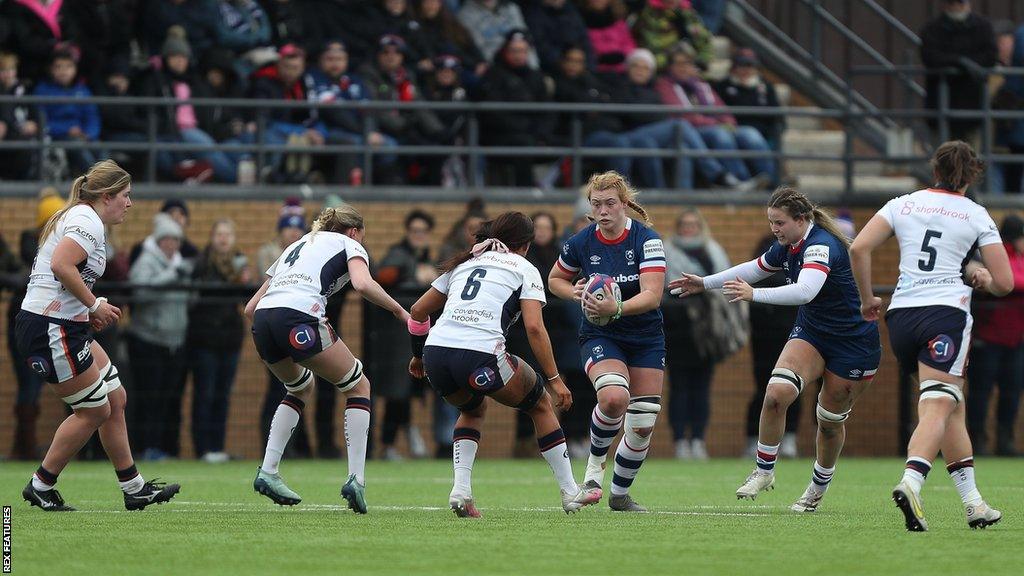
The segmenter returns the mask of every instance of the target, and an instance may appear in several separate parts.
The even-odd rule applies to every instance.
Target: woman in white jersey
[[[285,484],[278,471],[281,458],[317,376],[333,384],[346,395],[345,430],[349,476],[341,491],[350,508],[361,515],[366,513],[364,466],[370,415],[370,384],[363,372],[361,363],[335,334],[325,316],[327,299],[351,280],[354,289],[369,301],[390,311],[404,323],[409,314],[373,280],[369,271],[368,256],[361,243],[365,234],[364,219],[352,206],[325,208],[314,222],[311,231],[289,246],[266,272],[268,278],[246,306],[245,313],[253,322],[252,332],[257,352],[273,374],[284,383],[287,393],[274,414],[263,462],[254,481],[254,490],[280,505],[296,505],[302,499]]]
[[[872,294],[871,252],[895,234],[900,246],[900,276],[886,316],[891,346],[904,373],[917,374],[921,391],[918,408],[919,421],[908,446],[904,475],[893,491],[893,498],[903,514],[907,530],[927,531],[919,492],[940,449],[963,502],[970,528],[982,528],[1000,521],[1001,513],[986,504],[975,486],[972,448],[965,424],[964,377],[972,325],[970,307],[972,287],[963,280],[965,273],[973,286],[1001,297],[1013,288],[1012,272],[996,226],[985,209],[964,196],[968,187],[983,173],[984,166],[969,145],[958,140],[941,144],[930,161],[936,185],[889,201],[867,224],[851,247],[853,269],[860,294],[864,319],[876,320],[881,312],[881,299]],[[985,268],[966,266],[977,248]]]
[[[130,205],[131,177],[112,160],[95,163],[87,173],[74,181],[67,204],[48,221],[42,230],[39,250],[33,264],[26,296],[16,319],[16,342],[29,367],[54,386],[55,391],[73,411],[60,425],[40,466],[22,493],[26,501],[47,511],[72,511],[54,487],[61,471],[97,430],[103,446],[115,468],[127,510],[140,510],[151,504],[169,501],[179,490],[179,485],[146,482],[136,469],[130,448],[125,420],[126,393],[119,380],[117,370],[102,347],[92,339],[92,330],[100,330],[119,321],[120,310],[91,292],[95,281],[103,274],[106,264],[105,225],[122,224]]]
[[[453,433],[454,486],[448,501],[458,517],[480,517],[471,492],[471,475],[487,405],[486,396],[527,413],[533,420],[541,454],[550,465],[561,490],[562,506],[567,514],[600,500],[601,489],[582,489],[573,478],[564,436],[548,392],[555,397],[554,406],[566,410],[573,399],[558,373],[541,310],[546,301],[544,286],[538,270],[525,257],[534,235],[533,222],[521,212],[507,212],[482,225],[476,236],[478,244],[441,264],[442,274],[413,306],[408,324],[414,353],[408,370],[416,378],[427,376],[432,389],[461,411]],[[536,373],[530,365],[505,350],[505,333],[521,314],[531,347],[543,373]],[[444,307],[436,326],[431,330],[429,316]]]

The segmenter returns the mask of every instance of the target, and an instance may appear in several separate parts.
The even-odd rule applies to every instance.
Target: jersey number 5
[[[464,289],[461,294],[461,298],[464,300],[473,300],[477,295],[481,287],[480,279],[486,276],[487,270],[482,268],[477,268],[471,272],[466,282]]]
[[[941,238],[942,234],[940,231],[931,230],[927,230],[925,234],[921,249],[922,252],[928,255],[928,260],[920,260],[918,262],[920,270],[927,272],[933,271],[934,269],[937,257],[937,248],[928,245],[932,238]]]
[[[305,243],[306,242],[302,242],[293,249],[284,260],[291,268],[298,259],[299,254]]]

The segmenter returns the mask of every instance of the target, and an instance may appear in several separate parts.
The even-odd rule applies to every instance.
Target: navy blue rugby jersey
[[[593,223],[570,238],[563,246],[556,264],[564,273],[586,277],[598,273],[606,274],[614,279],[620,287],[622,299],[626,301],[640,292],[640,273],[645,272],[664,272],[666,268],[665,255],[662,241],[654,230],[632,219],[627,219],[625,230],[619,238],[610,241],[599,234],[597,224]],[[580,337],[599,336],[622,337],[621,336],[662,334],[663,319],[660,307],[639,315],[625,316],[602,327],[594,325],[583,319],[580,326]]]
[[[853,336],[865,334],[874,328],[875,323],[865,321],[861,314],[859,293],[853,276],[848,250],[841,240],[826,230],[812,224],[801,243],[787,247],[776,241],[757,261],[763,270],[774,272],[783,269],[788,284],[796,283],[802,268],[817,269],[827,274],[826,281],[817,295],[808,303],[799,307],[796,325],[830,335],[843,336]]]

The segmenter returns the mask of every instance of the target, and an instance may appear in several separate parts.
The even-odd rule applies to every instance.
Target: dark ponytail
[[[491,220],[484,222],[478,230],[475,236],[476,243],[492,238],[500,241],[511,251],[515,251],[532,242],[534,235],[534,226],[532,220],[520,211],[503,213]],[[446,273],[472,258],[472,247],[449,258],[440,265],[440,273]]]

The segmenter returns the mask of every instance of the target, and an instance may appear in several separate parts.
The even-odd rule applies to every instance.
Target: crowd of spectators
[[[17,152],[0,170],[0,179],[59,178],[110,155],[136,169],[146,167],[146,153],[133,143],[190,144],[154,153],[158,178],[171,181],[249,183],[258,178],[271,182],[419,183],[453,186],[466,182],[466,159],[442,154],[398,155],[388,150],[398,145],[453,145],[467,141],[467,114],[456,111],[358,109],[331,104],[362,101],[465,101],[669,104],[681,110],[673,119],[658,115],[585,115],[581,124],[587,146],[633,149],[750,150],[765,152],[778,148],[780,126],[769,118],[739,124],[733,117],[686,113],[692,105],[771,105],[770,98],[749,98],[753,81],[711,86],[701,76],[713,57],[711,37],[722,21],[723,0],[0,0],[0,85],[4,94],[71,97],[159,96],[169,102],[154,109],[126,104],[59,103],[40,106],[0,105],[0,140],[44,140],[43,153]],[[707,162],[690,153],[670,161],[657,157],[600,156],[587,160],[589,166],[632,171],[647,186],[750,188],[777,182],[778,170],[769,158]],[[546,113],[493,112],[480,115],[480,142],[485,146],[566,146],[574,142],[572,117]],[[535,164],[558,165],[560,158],[506,155],[487,158],[486,173],[490,182],[522,186],[536,185]],[[368,146],[373,150],[372,171],[360,153],[322,154],[315,150],[323,145]],[[262,109],[236,105],[243,98],[290,101],[318,105]],[[192,104],[193,98],[227,98],[225,105]],[[280,147],[263,155],[253,149],[257,142]],[[756,66],[756,59],[743,56],[736,70]],[[264,171],[254,175],[256,159]]]

